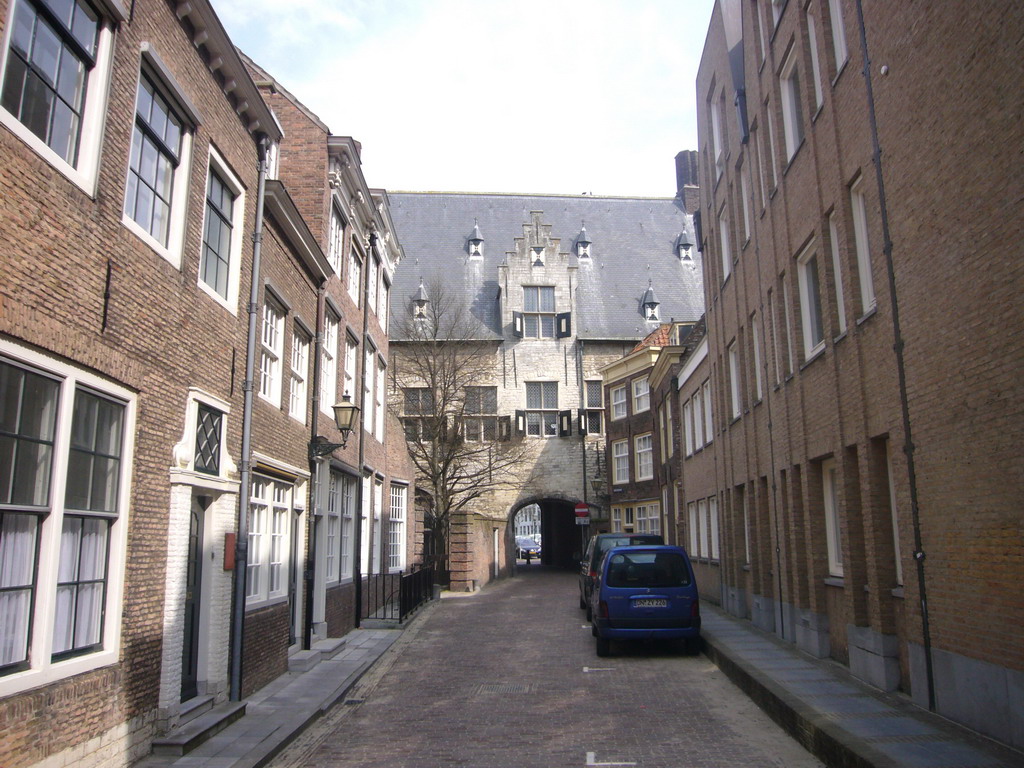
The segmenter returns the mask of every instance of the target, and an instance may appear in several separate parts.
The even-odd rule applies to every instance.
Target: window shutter
[[[557,325],[557,338],[563,338],[571,336],[571,313],[567,312],[556,315]]]
[[[572,410],[559,411],[559,437],[566,437],[571,436],[572,432],[571,426],[572,424]]]
[[[516,420],[515,429],[516,434],[520,436],[524,436],[526,432],[526,414],[524,410],[515,410],[515,417]]]
[[[513,336],[517,338],[522,338],[524,330],[523,313],[513,311]]]
[[[512,430],[511,425],[511,417],[506,415],[498,417],[498,440],[503,442],[511,439]]]
[[[588,435],[587,422],[587,413],[586,409],[580,408],[578,411],[578,431],[580,435]]]

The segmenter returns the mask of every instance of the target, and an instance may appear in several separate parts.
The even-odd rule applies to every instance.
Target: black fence
[[[363,602],[362,618],[403,622],[421,605],[432,598],[434,569],[428,566],[411,571],[385,574],[372,574],[364,577]]]

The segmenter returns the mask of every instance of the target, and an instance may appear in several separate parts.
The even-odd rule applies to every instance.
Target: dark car
[[[520,536],[516,538],[516,555],[518,559],[536,558],[540,559],[541,550],[541,546],[532,538],[528,536]]]
[[[604,533],[593,536],[590,540],[580,567],[579,586],[579,604],[581,609],[586,609],[588,621],[592,618],[590,603],[591,592],[599,563],[604,554],[613,547],[658,544],[664,544],[663,536],[655,534],[618,533]]]
[[[699,651],[701,621],[696,583],[687,553],[681,546],[632,546],[611,548],[600,563],[592,594],[592,631],[597,640],[597,656],[609,656],[612,640],[671,640],[677,642],[686,653]]]

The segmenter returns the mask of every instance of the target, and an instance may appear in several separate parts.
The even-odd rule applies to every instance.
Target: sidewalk
[[[750,622],[733,617],[714,606],[702,605],[702,629],[706,654],[764,710],[806,748],[829,766],[888,768],[965,768],[1003,766],[1024,766],[1024,754],[1001,745],[916,706],[904,696],[884,693],[855,679],[843,666],[828,660],[815,659],[787,643],[754,627]]]
[[[246,710],[243,716],[183,756],[153,754],[136,763],[134,768],[256,768],[267,764],[277,754],[331,707],[341,703],[359,681],[401,637],[409,628],[429,612],[435,602],[427,602],[403,626],[395,628],[358,628],[345,635],[343,648],[332,658],[323,660],[307,671],[286,673],[245,700]]]

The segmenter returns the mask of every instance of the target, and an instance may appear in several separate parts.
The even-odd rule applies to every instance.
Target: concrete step
[[[320,651],[314,649],[312,650],[301,650],[291,654],[288,658],[288,672],[293,673],[300,674],[308,671],[315,667],[324,657]]]
[[[181,707],[179,715],[179,726],[192,720],[207,712],[211,711],[214,705],[215,697],[212,695],[200,695],[181,703]]]
[[[156,755],[185,755],[235,721],[244,716],[246,709],[246,702],[228,702],[217,706],[195,717],[186,723],[181,724],[170,733],[154,739],[152,752]]]
[[[346,643],[344,636],[339,638],[326,638],[313,643],[313,650],[319,652],[324,660],[332,658],[339,653]]]

